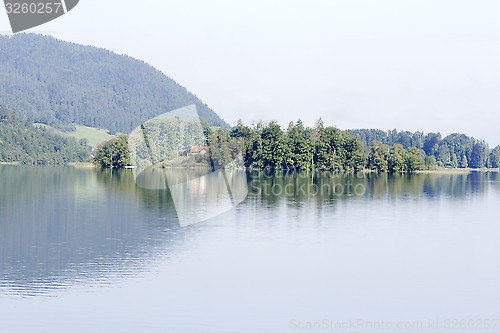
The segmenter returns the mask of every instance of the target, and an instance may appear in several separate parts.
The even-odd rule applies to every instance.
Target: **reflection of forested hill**
[[[113,132],[128,133],[144,121],[169,111],[192,104],[196,105],[202,121],[211,126],[228,126],[221,118],[195,96],[159,71],[143,62],[126,56],[119,55],[106,50],[59,41],[50,37],[30,34],[21,34],[10,37],[0,35],[0,103],[27,115],[30,119],[60,128],[70,129],[73,123],[94,127],[106,128]]]
[[[109,282],[120,276],[133,276],[156,265],[155,261],[160,257],[187,249],[197,241],[204,228],[181,228],[169,190],[149,190],[136,186],[132,170],[108,170],[62,167],[0,166],[0,292],[18,295],[36,295],[82,283],[95,282]],[[320,208],[330,211],[347,202],[365,204],[372,202],[376,204],[389,200],[417,200],[430,197],[434,201],[447,199],[467,201],[474,197],[486,195],[490,189],[500,191],[500,174],[476,172],[459,174],[426,174],[404,175],[371,174],[364,177],[333,175],[326,173],[295,174],[281,177],[249,175],[251,193],[238,211],[239,215],[252,221],[255,217],[255,209],[269,209],[280,211],[282,202],[298,211],[313,205],[320,213]],[[207,198],[217,198],[218,192],[207,184],[203,185],[195,180],[189,185],[202,192],[206,188]],[[180,178],[188,174],[180,170],[164,170]],[[192,179],[199,175],[193,170]],[[357,209],[356,205],[346,209]],[[326,219],[325,223],[335,223]],[[301,223],[294,220],[289,223]]]
[[[105,282],[124,275],[131,275],[147,269],[157,257],[183,241],[185,234],[179,227],[171,204],[157,193],[150,193],[136,188],[131,170],[116,172],[105,170],[64,167],[0,166],[0,295],[4,292],[19,295],[36,295],[72,285],[93,282]]]

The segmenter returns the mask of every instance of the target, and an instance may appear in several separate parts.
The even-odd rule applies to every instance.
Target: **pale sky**
[[[240,118],[248,124],[253,120],[277,120],[284,126],[291,120],[302,119],[308,126],[321,116],[326,124],[346,128],[368,128],[434,131],[443,133],[460,132],[487,140],[492,147],[500,143],[498,124],[500,104],[500,1],[380,0],[364,1],[350,0],[268,1],[146,0],[80,0],[80,4],[64,16],[28,32],[46,33],[63,40],[105,48],[143,60],[156,67],[196,95],[229,123],[234,124]],[[0,31],[6,33],[10,28],[5,10],[0,10]]]

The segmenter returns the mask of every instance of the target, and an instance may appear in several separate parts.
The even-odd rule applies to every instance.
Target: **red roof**
[[[192,153],[199,153],[204,150],[208,150],[208,146],[193,146],[190,151]]]

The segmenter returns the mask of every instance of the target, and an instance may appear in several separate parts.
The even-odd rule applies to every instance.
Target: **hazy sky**
[[[239,117],[248,123],[254,120],[277,120],[283,125],[300,117],[308,126],[321,116],[325,122],[342,128],[369,128],[434,131],[443,133],[460,132],[486,139],[492,146],[500,144],[499,118],[500,100],[500,1],[378,0],[367,1],[345,0],[273,1],[141,0],[80,0],[79,5],[65,16],[29,31],[49,34],[59,39],[106,48],[144,60],[156,67],[198,96],[227,121],[234,125]],[[5,11],[0,10],[0,30],[5,32],[10,29]]]

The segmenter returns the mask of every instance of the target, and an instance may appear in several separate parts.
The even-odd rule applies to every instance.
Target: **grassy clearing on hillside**
[[[100,129],[77,125],[75,125],[77,131],[73,132],[67,134],[74,137],[78,140],[83,139],[81,138],[86,138],[89,146],[96,147],[100,144],[115,137],[113,135],[109,135],[105,129]]]
[[[65,136],[69,136],[74,137],[77,141],[83,138],[87,139],[87,144],[95,148],[100,144],[104,142],[113,138],[114,136],[108,134],[106,129],[100,129],[78,125],[75,125],[77,131],[73,132],[62,132],[55,129],[45,124],[37,123],[33,125],[48,128],[52,130],[56,133]]]

